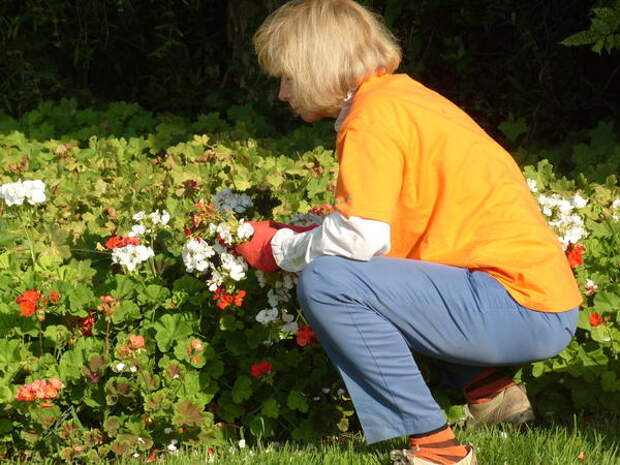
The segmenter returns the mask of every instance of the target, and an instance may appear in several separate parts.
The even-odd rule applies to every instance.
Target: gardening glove
[[[258,222],[248,221],[254,229],[254,233],[249,241],[235,247],[236,252],[242,256],[247,261],[249,265],[257,269],[267,272],[272,272],[280,269],[276,263],[273,254],[271,246],[271,240],[277,231],[284,228],[290,229],[297,233],[307,231],[319,225],[313,225],[306,227],[288,225],[271,221],[264,221]]]

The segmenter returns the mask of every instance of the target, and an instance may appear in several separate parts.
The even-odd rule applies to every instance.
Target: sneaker
[[[513,385],[502,391],[491,400],[487,402],[475,404],[467,404],[465,407],[466,423],[465,425],[467,429],[473,429],[485,426],[490,426],[502,423],[509,423],[518,426],[531,422],[535,420],[535,416],[524,386],[522,385]]]
[[[393,465],[437,465],[436,463],[425,460],[415,456],[415,449],[405,449],[401,450],[394,450],[390,452],[390,457]],[[455,465],[477,465],[477,461],[474,449],[472,446],[467,445],[468,453],[464,458],[454,464]]]

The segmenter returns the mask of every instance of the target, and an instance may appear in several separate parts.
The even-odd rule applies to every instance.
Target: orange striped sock
[[[509,387],[516,384],[513,380],[503,375],[496,370],[492,368],[486,370],[464,387],[464,391],[467,402],[472,404],[483,403],[489,401],[498,394]]]
[[[439,429],[420,435],[413,435],[409,437],[409,447],[415,451],[414,455],[422,459],[435,463],[443,465],[451,465],[463,459],[468,454],[468,450],[461,444],[459,443],[450,427],[447,424]]]

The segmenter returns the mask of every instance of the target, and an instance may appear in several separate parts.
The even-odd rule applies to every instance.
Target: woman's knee
[[[351,272],[347,269],[347,259],[336,256],[321,256],[316,258],[304,268],[298,279],[297,290],[298,299],[300,304],[305,311],[313,307],[313,303],[319,301],[323,303],[327,303],[331,300],[336,300],[338,296],[342,297],[343,283],[346,282],[346,275]]]

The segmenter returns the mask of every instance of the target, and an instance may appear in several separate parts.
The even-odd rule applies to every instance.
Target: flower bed
[[[0,136],[0,157],[7,161],[0,170],[0,327],[0,456],[7,458],[45,456],[83,462],[123,455],[154,459],[159,453],[174,454],[180,448],[204,443],[217,452],[229,438],[252,437],[310,439],[355,428],[352,406],[338,377],[299,310],[294,297],[295,274],[254,272],[233,251],[233,245],[249,238],[252,232],[246,220],[268,218],[303,225],[319,222],[330,210],[337,166],[332,153],[320,147],[304,153],[282,155],[276,151],[287,143],[246,139],[233,129],[212,140],[207,134],[190,135],[195,126],[177,129],[174,137],[185,141],[165,145],[161,133],[129,138],[101,138],[36,141],[16,132]],[[603,185],[557,178],[548,162],[523,170],[542,211],[561,241],[586,298],[576,339],[556,358],[522,367],[517,375],[526,380],[543,417],[601,408],[619,411],[620,289],[620,194],[614,178]],[[457,422],[462,411],[454,400],[441,398],[449,419]]]

